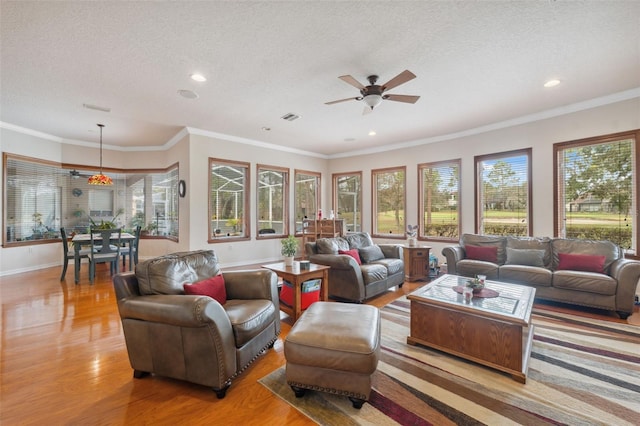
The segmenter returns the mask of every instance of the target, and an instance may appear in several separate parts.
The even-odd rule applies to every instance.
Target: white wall
[[[418,223],[418,164],[460,158],[462,162],[459,200],[461,209],[462,233],[471,233],[475,231],[474,212],[474,156],[532,147],[533,228],[534,236],[553,236],[553,143],[561,142],[636,129],[640,128],[640,97],[630,100],[528,123],[433,143],[427,143],[417,146],[363,156],[356,158],[338,158],[329,160],[330,173],[336,173],[363,170],[363,230],[371,232],[371,169],[407,165],[407,210],[406,217],[407,223]],[[442,261],[441,250],[447,243],[428,243]]]
[[[292,176],[295,168],[322,173],[322,193],[321,208],[327,212],[335,207],[331,205],[331,173],[363,171],[363,230],[371,231],[371,169],[407,166],[407,223],[418,223],[417,193],[418,189],[417,165],[421,163],[462,158],[462,175],[460,192],[462,232],[474,232],[473,157],[479,155],[531,147],[533,176],[533,223],[535,236],[553,236],[552,175],[552,147],[554,143],[640,128],[640,97],[624,101],[545,119],[433,143],[427,140],[415,142],[416,146],[354,157],[327,159],[322,156],[272,149],[265,145],[222,139],[218,135],[205,133],[187,134],[167,150],[137,152],[104,150],[104,167],[131,168],[164,168],[176,162],[180,164],[180,178],[187,182],[187,196],[180,199],[180,238],[178,243],[163,239],[145,240],[141,246],[141,256],[145,258],[182,250],[215,249],[224,267],[280,260],[280,239],[255,241],[256,163],[289,168]],[[251,241],[208,244],[208,157],[244,161],[251,164]],[[87,164],[86,158],[99,158],[96,149],[63,143],[56,138],[28,134],[0,127],[0,151],[73,164]],[[24,247],[0,248],[0,275],[20,272],[61,264],[60,244],[42,244]],[[435,253],[439,256],[443,243],[431,243]],[[292,184],[290,190],[291,211],[294,197]]]
[[[266,147],[236,143],[211,136],[190,135],[190,161],[189,186],[191,194],[189,200],[190,209],[189,220],[189,231],[190,249],[214,249],[223,267],[280,260],[282,257],[280,253],[281,246],[280,239],[255,240],[257,218],[256,209],[256,164],[261,164],[289,168],[291,182],[295,168],[322,173],[322,182],[323,188],[330,184],[330,178],[327,174],[327,160],[323,158],[270,149]],[[208,178],[209,174],[208,161],[209,157],[250,163],[250,201],[251,205],[250,218],[251,240],[226,243],[208,243]],[[289,201],[290,211],[293,211],[294,185],[290,185]],[[294,217],[290,214],[290,229],[293,229]],[[324,198],[321,205],[329,205]]]

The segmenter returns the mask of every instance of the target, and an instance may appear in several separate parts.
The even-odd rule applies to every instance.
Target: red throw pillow
[[[497,246],[481,246],[465,245],[466,256],[468,259],[484,261],[490,262],[497,263]]]
[[[358,251],[358,249],[352,249],[348,250],[338,250],[338,254],[343,254],[348,255],[354,258],[359,266],[360,264],[361,266],[362,262]]]
[[[603,255],[586,255],[578,254],[558,253],[559,259],[558,270],[572,270],[601,273],[604,273],[604,264],[606,257]]]
[[[183,286],[185,294],[190,295],[203,295],[211,297],[223,305],[226,303],[227,297],[224,279],[222,274],[191,284],[186,282]]]

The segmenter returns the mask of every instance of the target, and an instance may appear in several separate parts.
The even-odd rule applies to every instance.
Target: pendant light
[[[104,175],[102,172],[102,133],[104,124],[96,124],[100,129],[100,173],[92,176],[88,180],[88,184],[95,185],[112,185],[113,183],[112,179],[108,176]]]

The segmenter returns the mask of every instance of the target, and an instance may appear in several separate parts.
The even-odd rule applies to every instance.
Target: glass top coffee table
[[[464,285],[469,278],[450,275],[444,275],[425,286],[418,289],[407,296],[411,303],[411,313],[410,334],[407,339],[408,344],[420,344],[485,365],[510,374],[517,381],[525,383],[533,335],[533,326],[530,321],[535,292],[534,288],[525,286],[486,280],[485,287],[498,293],[497,297],[473,297],[469,302],[453,288]]]

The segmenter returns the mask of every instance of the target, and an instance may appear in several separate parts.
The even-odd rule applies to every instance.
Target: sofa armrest
[[[442,253],[446,259],[447,269],[447,273],[455,275],[457,274],[457,262],[465,258],[465,254],[464,250],[461,246],[458,245],[454,246],[447,246],[442,249]]]
[[[635,260],[627,259],[618,259],[611,264],[609,272],[612,277],[617,280],[618,286],[616,293],[616,306],[618,311],[622,311],[630,313],[633,312],[634,297],[640,278],[640,262]]]
[[[397,244],[378,244],[384,254],[385,258],[390,258],[403,259],[403,250],[401,245]]]
[[[118,301],[120,316],[124,319],[132,319],[165,324],[182,327],[200,327],[209,323],[214,323],[219,327],[231,329],[231,323],[223,307],[216,301],[208,296],[186,295],[150,295],[122,299]]]

